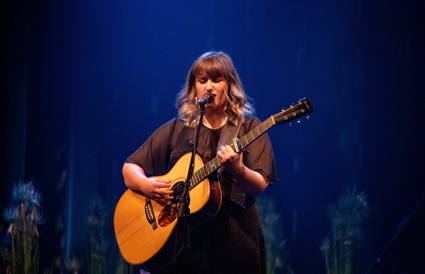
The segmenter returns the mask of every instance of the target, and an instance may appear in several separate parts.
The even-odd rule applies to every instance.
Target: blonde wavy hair
[[[211,51],[203,54],[193,63],[189,71],[186,79],[185,86],[178,94],[176,100],[176,106],[178,110],[178,115],[185,123],[189,127],[195,127],[197,121],[198,109],[195,86],[197,76],[205,76],[213,78],[222,77],[227,81],[226,93],[227,101],[224,108],[224,112],[230,122],[237,126],[244,121],[244,116],[250,115],[255,116],[255,110],[251,102],[252,100],[245,93],[243,86],[231,58],[226,53]]]

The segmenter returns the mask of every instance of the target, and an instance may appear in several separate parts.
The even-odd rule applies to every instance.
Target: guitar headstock
[[[310,99],[308,98],[302,98],[304,99],[300,99],[297,103],[295,103],[284,109],[280,112],[272,116],[275,124],[279,124],[289,122],[295,119],[297,119],[306,115],[307,115],[313,111],[312,105]]]

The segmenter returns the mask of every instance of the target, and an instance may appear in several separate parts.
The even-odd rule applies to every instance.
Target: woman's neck
[[[223,113],[219,114],[213,113],[209,115],[205,115],[203,119],[203,125],[213,130],[218,129],[224,126],[227,120],[227,115],[226,117]]]

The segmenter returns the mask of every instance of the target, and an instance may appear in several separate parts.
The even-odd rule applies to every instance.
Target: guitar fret
[[[242,148],[246,147],[248,145],[260,136],[265,132],[272,126],[274,125],[273,121],[271,117],[268,118],[268,119],[258,125],[248,133],[245,135],[239,140],[242,146]]]
[[[221,166],[221,163],[218,156],[217,156],[209,162],[204,166],[200,168],[197,172],[194,173],[192,178],[190,182],[190,189],[194,188],[197,185],[207,177],[208,175]]]

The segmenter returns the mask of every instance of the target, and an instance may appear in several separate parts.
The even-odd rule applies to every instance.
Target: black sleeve
[[[145,172],[147,176],[157,176],[165,174],[169,168],[169,141],[173,132],[173,128],[175,119],[172,119],[161,126],[156,130],[153,133],[141,146],[126,159],[125,163],[133,163],[139,165]]]

